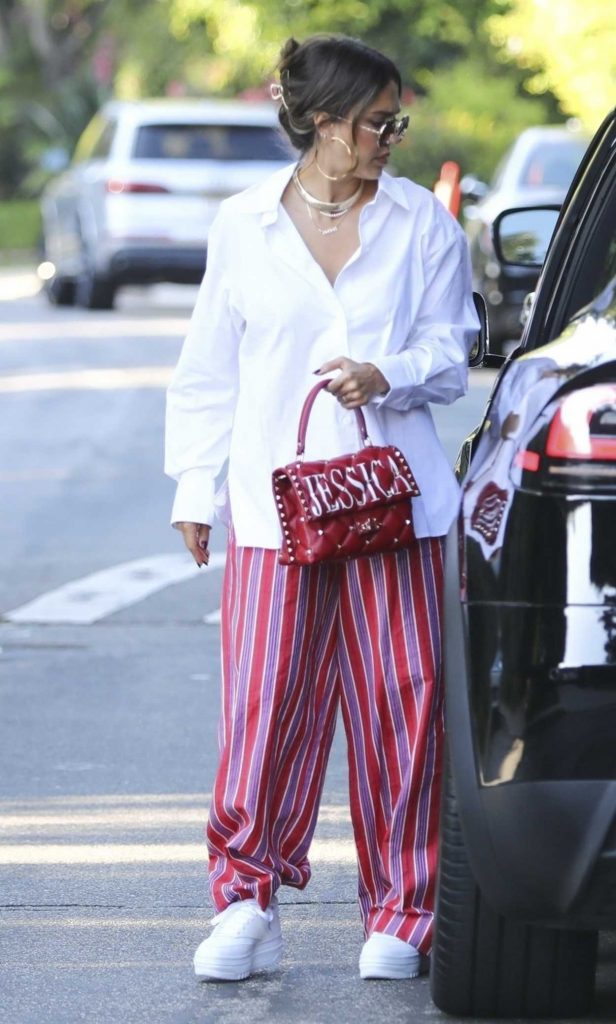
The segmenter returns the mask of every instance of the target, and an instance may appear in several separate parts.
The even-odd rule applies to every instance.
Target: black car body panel
[[[560,217],[521,346],[501,372],[474,442],[472,459],[464,482],[460,514],[449,535],[446,578],[446,669],[448,742],[463,834],[474,876],[489,903],[503,915],[542,925],[576,929],[616,927],[616,113],[603,124],[575,178]]]
[[[475,756],[477,747],[467,739],[481,731],[467,688],[472,677],[467,608],[458,600],[460,575],[459,552],[455,531],[449,537],[446,572],[446,638],[448,742],[466,847],[475,877],[490,904],[505,916],[546,925],[580,928],[613,927],[616,919],[616,780],[562,778],[560,759],[557,772],[541,764],[538,778],[500,779],[496,786],[482,777],[481,761]],[[499,765],[517,767],[518,750],[512,744]],[[559,757],[550,736],[544,734],[543,751],[549,758]],[[563,737],[559,748],[566,751],[579,741],[577,734]],[[613,735],[606,726],[603,751],[613,749]],[[493,628],[499,612],[494,613],[488,628]]]

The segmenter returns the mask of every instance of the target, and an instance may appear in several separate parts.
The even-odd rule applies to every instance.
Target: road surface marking
[[[166,388],[170,382],[173,366],[147,366],[139,367],[111,368],[8,375],[0,377],[0,392],[21,392],[50,390],[108,390],[146,388]]]
[[[120,318],[114,313],[109,319],[94,318],[71,320],[51,320],[26,322],[22,321],[0,325],[0,342],[31,341],[52,342],[66,341],[70,339],[77,339],[81,342],[87,340],[98,342],[105,337],[124,342],[130,338],[144,337],[169,338],[175,342],[185,335],[189,321],[189,316],[169,318],[141,319]]]
[[[16,623],[34,623],[91,624],[124,608],[139,602],[159,590],[198,575],[200,571],[190,556],[182,553],[152,556],[120,564],[70,582],[4,614],[1,618]],[[215,552],[210,555],[209,570],[224,567],[226,555],[222,552]]]
[[[77,470],[72,466],[65,467],[40,467],[26,468],[13,471],[0,472],[0,482],[9,484],[35,482],[75,480]],[[103,467],[97,462],[91,461],[87,471],[80,467],[78,480],[81,486],[92,481],[109,480],[117,480],[123,478],[135,480],[135,471],[128,465],[120,469],[117,465],[113,466]]]
[[[27,269],[19,269],[12,272],[4,273],[0,276],[0,301],[12,301],[18,299],[28,298],[37,294],[41,288],[41,282],[35,272]]]
[[[149,863],[204,863],[207,857],[205,843],[128,843],[124,844],[100,842],[86,843],[46,843],[40,841],[36,843],[20,844],[7,844],[0,847],[0,865],[39,865]],[[314,839],[310,848],[310,863],[356,864],[356,855],[353,841],[348,839]]]
[[[114,830],[123,829],[130,830],[164,827],[178,828],[191,825],[200,826],[207,815],[208,800],[204,799],[196,803],[192,803],[187,806],[177,805],[159,805],[76,808],[60,808],[56,810],[43,807],[27,812],[18,807],[9,808],[0,820],[0,834],[3,838],[9,833],[36,833],[39,840],[44,841],[43,829],[49,828],[55,841],[62,835],[69,834],[71,838],[77,829],[86,830],[102,827],[109,832],[110,839]],[[327,804],[319,810],[319,821],[350,825],[349,809],[343,805]]]
[[[7,813],[38,811],[42,808],[46,810],[57,808],[59,813],[74,813],[70,808],[89,810],[93,808],[106,807],[104,808],[131,807],[138,809],[143,806],[167,804],[174,807],[178,805],[192,803],[205,806],[211,799],[211,794],[208,790],[197,793],[177,792],[169,793],[146,793],[100,794],[88,793],[84,795],[71,795],[35,797],[10,797],[0,800],[0,815]]]

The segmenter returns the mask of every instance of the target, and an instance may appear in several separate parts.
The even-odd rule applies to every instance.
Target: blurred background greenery
[[[335,31],[357,36],[388,53],[400,67],[405,85],[404,101],[413,119],[408,144],[396,151],[396,169],[431,188],[445,159],[457,161],[463,172],[489,179],[502,153],[525,126],[577,118],[590,132],[613,103],[616,74],[616,21],[610,0],[335,0],[191,0],[0,0],[0,247],[25,247],[37,234],[36,198],[47,179],[59,168],[63,151],[71,152],[83,128],[100,104],[111,97],[266,95],[281,44],[291,34],[300,39],[313,32]]]

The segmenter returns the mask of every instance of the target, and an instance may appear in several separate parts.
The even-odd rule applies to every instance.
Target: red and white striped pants
[[[431,941],[443,730],[440,641],[443,539],[430,537],[399,553],[308,567],[280,566],[275,550],[238,547],[230,535],[223,594],[222,623],[223,708],[219,736],[221,754],[207,830],[212,898],[218,911],[239,898],[256,897],[265,908],[281,884],[303,888],[311,877],[308,857],[340,700],[349,749],[350,806],[359,866],[359,904],[366,935],[376,931],[392,934],[427,952]]]

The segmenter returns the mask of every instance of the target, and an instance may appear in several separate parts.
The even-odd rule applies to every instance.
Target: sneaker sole
[[[233,959],[228,954],[223,957],[210,957],[194,961],[194,968],[196,979],[204,981],[237,981],[244,980],[254,974],[276,970],[282,955],[282,939],[278,937],[262,941],[251,956],[246,956]]]
[[[430,963],[428,956],[420,954],[419,959],[405,964],[393,959],[389,961],[385,957],[372,958],[361,955],[359,962],[359,968],[360,978],[367,980],[412,980],[423,974],[429,973]]]
[[[419,977],[420,971],[419,967],[409,969],[408,967],[391,965],[385,966],[382,962],[377,964],[360,964],[360,978],[366,980],[410,980]]]

